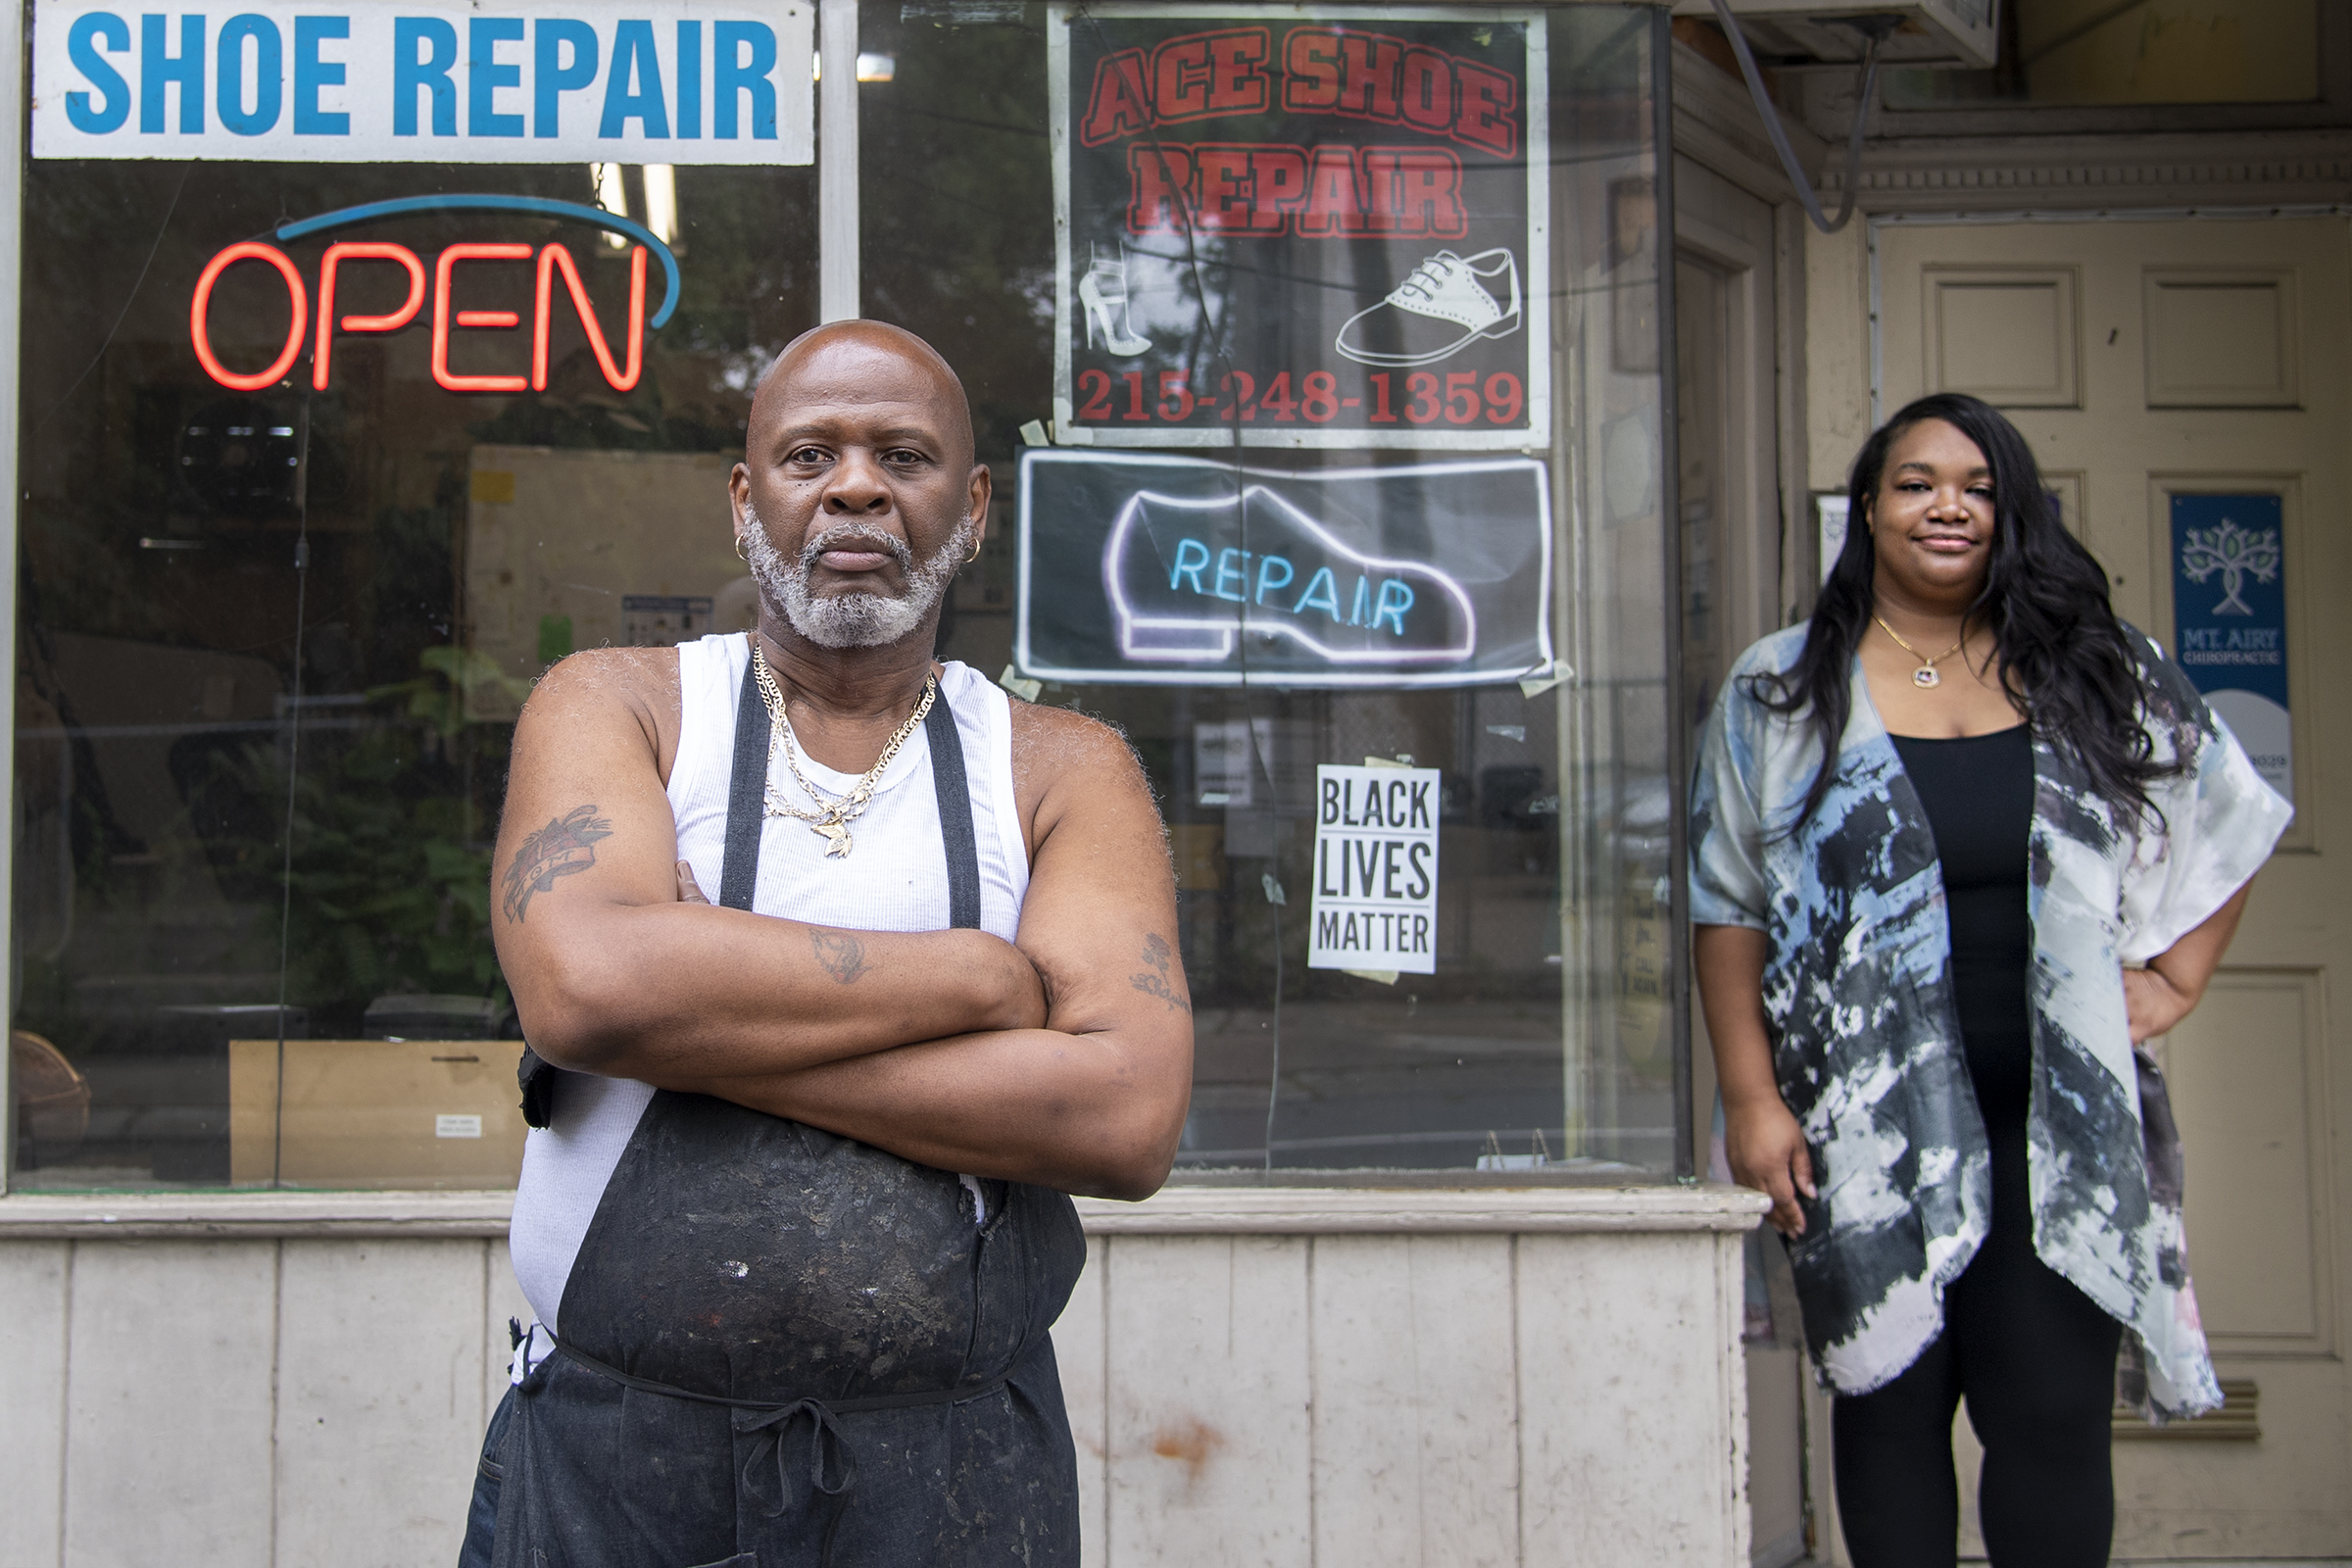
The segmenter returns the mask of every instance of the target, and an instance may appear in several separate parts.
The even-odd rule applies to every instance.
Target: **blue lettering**
[[[1369,600],[1368,581],[1366,577],[1358,576],[1347,624],[1356,626],[1365,625]]]
[[[1201,587],[1200,573],[1211,562],[1211,555],[1206,546],[1197,539],[1185,538],[1179,542],[1170,580],[1171,591],[1176,589],[1181,578],[1190,577],[1194,594],[1204,594],[1205,590]]]
[[[540,19],[535,22],[534,138],[553,139],[560,134],[561,95],[564,91],[578,90],[593,83],[598,72],[600,48],[594,26],[575,19]],[[570,46],[570,66],[561,64],[563,49]]]
[[[646,21],[621,21],[616,25],[614,53],[608,77],[599,135],[604,138],[621,137],[625,120],[640,120],[645,137],[666,139],[669,134],[665,98],[651,23]]]
[[[69,33],[69,56],[73,65],[101,96],[103,106],[94,111],[90,108],[90,92],[72,91],[65,95],[67,118],[74,129],[91,134],[107,134],[122,127],[127,118],[131,100],[127,82],[97,51],[102,47],[110,52],[127,53],[130,47],[128,24],[119,15],[92,11],[76,19]]]
[[[1260,557],[1254,602],[1262,605],[1270,591],[1285,587],[1293,580],[1294,570],[1287,559],[1272,554]],[[1281,574],[1278,578],[1271,574],[1279,566]]]
[[[281,109],[283,86],[283,45],[276,24],[267,17],[249,13],[233,16],[221,28],[218,38],[217,106],[223,127],[240,136],[260,135],[274,127]],[[255,108],[249,113],[243,109],[245,43],[250,38],[255,44]]]
[[[140,133],[162,133],[165,128],[165,93],[168,85],[177,83],[179,90],[178,130],[184,134],[202,134],[205,128],[204,94],[204,43],[207,18],[200,14],[181,16],[181,52],[176,58],[167,54],[166,15],[143,14],[141,31]]]
[[[677,24],[678,100],[678,137],[698,140],[702,133],[703,52],[701,21],[682,21]]]
[[[1392,621],[1396,636],[1404,636],[1402,616],[1413,605],[1415,596],[1410,586],[1399,579],[1385,579],[1379,589],[1377,604],[1370,625],[1377,630],[1384,619]]]
[[[519,17],[474,17],[468,19],[467,131],[477,137],[521,137],[524,131],[524,117],[520,114],[500,114],[495,111],[495,93],[498,88],[520,86],[521,67],[498,62],[495,49],[501,42],[520,42],[525,34],[525,21]]]
[[[1247,586],[1249,553],[1232,547],[1220,551],[1210,592],[1213,597],[1237,603],[1245,602],[1244,594],[1227,592],[1225,585],[1229,577],[1237,583]],[[1237,556],[1242,563],[1238,565],[1232,564]]]
[[[394,133],[397,137],[417,135],[416,94],[420,88],[430,93],[432,136],[455,136],[457,132],[456,87],[449,77],[459,55],[456,30],[449,22],[435,18],[395,18],[394,27]]]
[[[717,139],[738,139],[738,111],[742,94],[751,95],[752,139],[776,139],[776,87],[767,79],[776,67],[776,40],[773,30],[763,24],[749,22],[715,22],[712,26],[714,49],[713,74],[714,134]],[[748,62],[741,57],[745,44],[751,48]]]
[[[1336,597],[1336,578],[1328,565],[1317,568],[1303,593],[1291,609],[1294,614],[1302,613],[1311,607],[1320,607],[1334,622],[1340,621],[1341,615]]]
[[[318,54],[323,39],[349,39],[350,25],[348,17],[296,17],[294,24],[294,99],[293,131],[298,135],[349,135],[349,114],[319,110],[318,92],[322,86],[342,86],[346,81],[345,63],[325,61]]]

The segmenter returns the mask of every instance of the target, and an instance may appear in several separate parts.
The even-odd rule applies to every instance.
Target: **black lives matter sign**
[[[1535,13],[1390,9],[1336,23],[1284,13],[1129,5],[1056,11],[1052,34],[1058,227],[1056,439],[1074,444],[1174,447],[1222,445],[1516,449],[1546,440],[1549,417],[1544,26]]]

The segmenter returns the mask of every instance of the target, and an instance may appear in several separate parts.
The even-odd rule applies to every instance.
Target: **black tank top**
[[[1947,903],[1953,987],[1966,1058],[1989,1135],[2022,1136],[2030,1102],[2031,1042],[2027,988],[2031,942],[2027,893],[2034,780],[2029,726],[2023,724],[1990,735],[1954,739],[1890,736],[1926,813],[1936,844]]]

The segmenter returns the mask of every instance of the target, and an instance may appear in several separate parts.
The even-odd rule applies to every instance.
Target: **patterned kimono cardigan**
[[[1791,666],[1806,636],[1801,624],[1755,643],[1727,681],[1704,735],[1691,803],[1692,920],[1763,929],[1769,939],[1763,990],[1780,1090],[1809,1143],[1819,1194],[1790,1251],[1809,1345],[1826,1384],[1848,1395],[1877,1389],[1908,1367],[1940,1331],[1942,1291],[1969,1263],[1990,1224],[1989,1151],[1963,1055],[1951,984],[1945,900],[1931,826],[1855,666],[1851,709],[1829,792],[1812,818],[1796,823],[1819,755],[1803,717],[1775,715],[1752,698],[1747,677]],[[2179,1139],[2155,1065],[2130,1043],[2121,967],[2147,961],[2208,918],[2263,864],[2292,812],[2155,643],[2126,630],[2142,655],[2145,722],[2158,759],[2180,758],[2184,769],[2150,789],[2160,819],[2142,822],[2094,794],[2082,767],[2035,736],[2029,904],[2033,940],[2029,979],[2034,1055],[2029,1139],[2034,1245],[2040,1258],[2128,1327],[2119,1378],[2124,1396],[2156,1422],[2220,1405],[2184,1256]]]

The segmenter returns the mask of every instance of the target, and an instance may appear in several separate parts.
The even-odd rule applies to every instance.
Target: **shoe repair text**
[[[1509,74],[1421,43],[1346,28],[1304,25],[1286,32],[1281,44],[1279,109],[1289,114],[1365,120],[1405,126],[1507,161],[1519,149],[1518,84]],[[1078,138],[1090,147],[1180,122],[1270,113],[1276,106],[1272,28],[1263,25],[1202,32],[1167,39],[1150,51],[1131,47],[1099,60]]]

